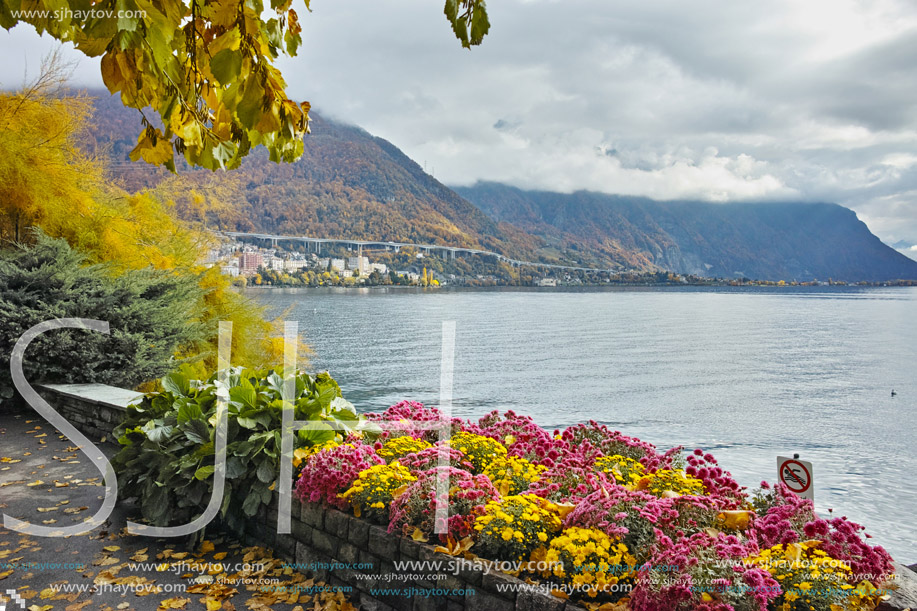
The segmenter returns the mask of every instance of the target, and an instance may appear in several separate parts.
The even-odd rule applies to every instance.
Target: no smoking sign
[[[811,462],[801,460],[797,458],[781,457],[777,456],[778,472],[778,480],[799,496],[807,499],[814,500],[813,471]]]

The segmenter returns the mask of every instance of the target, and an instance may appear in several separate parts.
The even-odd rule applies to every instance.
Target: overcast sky
[[[312,0],[313,13],[302,15],[305,45],[299,57],[282,62],[292,97],[311,101],[321,113],[356,124],[393,142],[445,183],[467,185],[481,179],[525,187],[568,192],[583,189],[664,199],[833,201],[850,207],[888,244],[917,245],[917,5],[911,0],[768,0],[753,3],[730,0],[500,0],[489,3],[492,29],[481,48],[462,50],[442,14],[441,0]],[[20,26],[10,34],[0,30],[0,83],[7,88],[21,83],[26,62],[33,72],[49,42],[40,40],[31,28]],[[84,59],[74,76],[78,83],[101,86],[97,62]]]

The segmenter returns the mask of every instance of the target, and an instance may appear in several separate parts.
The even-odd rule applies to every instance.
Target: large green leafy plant
[[[149,394],[139,403],[128,408],[126,420],[115,430],[122,448],[113,461],[119,476],[119,492],[123,498],[138,498],[144,519],[158,526],[186,523],[201,513],[211,496],[214,476],[217,393],[221,384],[217,373],[205,381],[192,380],[181,371],[162,378],[163,391]],[[239,527],[243,518],[255,515],[261,505],[269,503],[280,471],[283,376],[274,371],[233,368],[228,373],[226,484],[220,514],[229,527]],[[313,376],[297,371],[293,404],[295,419],[313,421],[313,425],[294,434],[294,449],[318,445],[366,428],[364,421],[342,397],[339,386],[328,373]]]

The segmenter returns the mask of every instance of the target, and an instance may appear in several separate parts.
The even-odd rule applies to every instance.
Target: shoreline
[[[537,293],[634,292],[666,291],[677,292],[760,292],[789,293],[796,292],[819,293],[841,292],[850,293],[880,289],[902,289],[913,288],[917,285],[817,285],[787,285],[783,286],[769,285],[687,284],[682,285],[664,284],[629,284],[625,285],[575,285],[548,287],[508,285],[486,286],[472,286],[450,285],[435,287],[405,286],[401,285],[345,286],[319,286],[315,287],[277,286],[268,285],[236,287],[240,292],[283,291],[296,293],[317,292],[345,292],[392,291],[422,293],[457,292],[514,292]]]

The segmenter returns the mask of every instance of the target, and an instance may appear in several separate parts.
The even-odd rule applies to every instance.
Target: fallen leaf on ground
[[[414,541],[424,542],[428,542],[428,537],[419,528],[415,528],[411,536]]]

